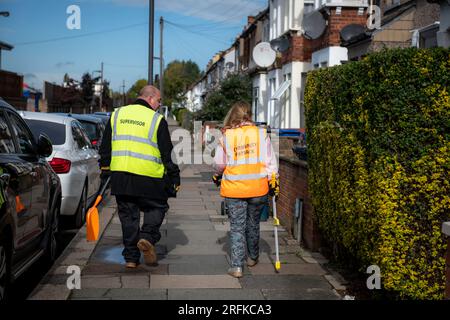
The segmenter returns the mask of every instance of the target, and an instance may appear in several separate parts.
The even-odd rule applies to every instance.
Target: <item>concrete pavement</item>
[[[182,168],[182,187],[176,199],[170,199],[170,208],[162,227],[162,238],[156,247],[158,255],[158,265],[153,267],[142,264],[135,270],[125,270],[121,252],[123,248],[120,223],[116,211],[114,199],[110,197],[100,214],[102,218],[102,237],[97,243],[87,243],[85,239],[85,227],[81,230],[49,273],[30,297],[30,299],[106,300],[125,299],[142,300],[217,300],[328,299],[341,299],[340,293],[345,289],[339,276],[328,270],[324,265],[327,261],[320,254],[307,252],[287,237],[288,233],[281,229],[280,236],[280,258],[282,266],[278,274],[274,268],[275,253],[272,220],[261,223],[261,248],[260,263],[252,268],[244,267],[244,277],[237,279],[226,274],[229,267],[228,240],[229,223],[226,216],[220,216],[221,198],[217,189],[211,181],[212,169],[206,165],[193,165]],[[66,272],[69,265],[79,266],[81,271],[81,289],[68,289],[66,284],[69,276]]]
[[[176,198],[169,200],[170,208],[162,226],[162,237],[156,248],[158,255],[158,266],[149,267],[143,263],[133,270],[125,269],[121,253],[123,249],[121,227],[113,197],[107,197],[100,211],[101,225],[101,235],[99,241],[90,244],[86,240],[86,227],[81,229],[29,298],[33,300],[212,300],[300,300],[307,299],[332,300],[341,299],[345,289],[345,280],[332,270],[327,269],[327,261],[320,254],[308,252],[300,247],[295,240],[289,239],[287,232],[279,228],[281,270],[277,273],[274,268],[275,254],[272,218],[261,223],[260,262],[253,268],[244,267],[244,275],[240,280],[227,275],[229,264],[229,248],[228,239],[229,223],[227,217],[220,215],[221,201],[218,188],[211,182],[212,168],[207,165],[181,165],[181,189]],[[80,272],[81,288],[68,288],[67,283],[74,285],[73,271],[68,272],[68,267],[75,268]],[[175,123],[168,123],[170,132],[178,128]]]

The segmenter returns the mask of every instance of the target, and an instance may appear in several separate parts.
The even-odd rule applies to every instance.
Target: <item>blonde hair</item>
[[[252,113],[250,105],[248,103],[241,101],[234,103],[230,110],[228,112],[225,118],[224,123],[224,129],[226,129],[238,126],[242,123],[245,122],[252,122]]]

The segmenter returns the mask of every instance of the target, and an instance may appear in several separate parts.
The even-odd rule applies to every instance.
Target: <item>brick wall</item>
[[[335,8],[330,8],[330,15],[328,18],[328,26],[321,38],[313,40],[306,39],[302,36],[291,35],[290,40],[290,47],[288,51],[282,55],[282,63],[286,64],[292,61],[310,61],[313,52],[331,46],[340,46],[341,41],[340,36],[340,31],[346,26],[350,24],[357,24],[366,25],[367,17],[365,13],[362,15],[358,15],[358,8],[342,8],[341,14],[338,15]]]
[[[306,162],[280,156],[280,166],[279,170],[280,176],[280,195],[277,204],[277,212],[281,223],[292,236],[294,228],[294,217],[295,201],[297,197],[303,199],[303,215],[302,242],[304,246],[316,252],[320,247],[320,239],[317,226],[314,220],[314,214],[308,191],[307,178],[307,166]]]

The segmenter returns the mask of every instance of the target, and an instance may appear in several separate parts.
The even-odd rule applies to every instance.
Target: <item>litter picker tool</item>
[[[97,207],[103,199],[104,194],[109,183],[111,177],[109,177],[105,182],[101,188],[95,201],[93,206],[88,210],[86,217],[86,228],[87,234],[86,232],[87,241],[97,241],[99,236],[99,231],[100,227],[98,210]]]
[[[278,231],[278,227],[280,224],[279,220],[277,216],[276,199],[276,198],[275,194],[272,198],[273,211],[274,227],[275,248],[276,252],[276,257],[275,268],[278,272],[279,269],[280,271],[281,265],[279,257],[279,252]],[[276,184],[276,177],[275,173],[272,173],[271,186],[275,186]]]

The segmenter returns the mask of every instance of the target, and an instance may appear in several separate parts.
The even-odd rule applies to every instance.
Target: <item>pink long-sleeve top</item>
[[[267,153],[265,159],[265,168],[269,181],[272,177],[272,173],[275,173],[278,178],[278,166],[276,156],[271,143],[269,135],[267,135],[265,140]],[[222,174],[225,170],[227,161],[225,152],[222,146],[223,144],[223,138],[221,138],[218,146],[216,147],[213,167],[218,174]],[[244,123],[240,126],[249,125],[249,123]]]

